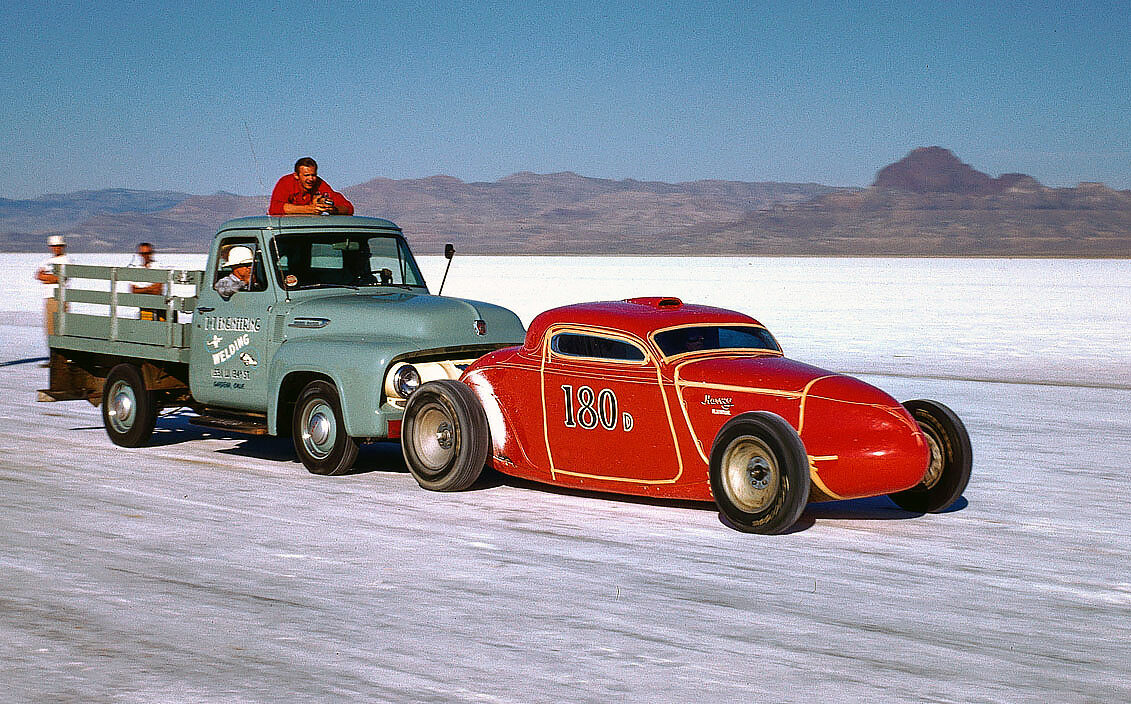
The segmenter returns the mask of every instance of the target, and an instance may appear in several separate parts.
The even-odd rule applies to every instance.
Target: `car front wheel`
[[[435,491],[458,491],[468,488],[478,479],[487,460],[490,444],[486,415],[478,399],[469,387],[458,381],[444,379],[423,384],[409,396],[402,424],[402,450],[407,465],[413,476],[423,488]]]
[[[795,523],[807,504],[810,484],[807,454],[797,431],[778,415],[767,412],[749,412],[736,417],[726,423],[716,436],[711,450],[709,474],[712,493],[722,515],[731,526],[743,532],[770,534],[783,532]]]

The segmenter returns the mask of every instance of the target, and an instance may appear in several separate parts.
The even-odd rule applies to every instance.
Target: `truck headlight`
[[[393,377],[393,388],[402,398],[406,398],[421,385],[421,376],[417,369],[412,365],[408,364],[404,364],[395,371]]]

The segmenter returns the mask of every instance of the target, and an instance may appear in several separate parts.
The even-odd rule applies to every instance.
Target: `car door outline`
[[[543,338],[539,370],[544,440],[551,479],[561,475],[580,480],[589,479],[645,484],[668,484],[677,482],[683,474],[682,454],[675,428],[674,417],[655,356],[642,340],[626,333],[610,329],[573,325],[562,325],[549,328]],[[583,471],[579,460],[571,461],[568,441],[565,436],[567,430],[618,430],[625,434],[625,444],[633,443],[646,436],[653,440],[659,435],[663,444],[655,453],[661,460],[652,464],[660,468],[671,467],[657,476],[642,477],[607,471]],[[553,349],[555,338],[561,334],[597,338],[627,345],[639,352],[641,360],[628,360],[578,353],[567,354]],[[581,394],[582,387],[590,389],[592,404],[598,404],[604,392],[611,391],[618,407],[617,424],[614,428],[598,407],[584,423],[580,416],[574,419],[577,429],[569,425],[568,394]],[[640,394],[624,394],[629,384],[642,384],[648,387]],[[628,407],[621,406],[620,398],[630,398],[636,400]],[[571,432],[572,439],[588,437],[576,432]],[[636,467],[648,466],[648,462],[636,462]],[[662,403],[662,416],[656,403]],[[631,422],[633,427],[626,429],[626,422]]]

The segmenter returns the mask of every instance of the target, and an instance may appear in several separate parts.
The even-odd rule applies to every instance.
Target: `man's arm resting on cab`
[[[304,205],[289,203],[282,203],[282,214],[289,215],[320,214],[324,208],[314,203]]]
[[[354,215],[354,206],[345,196],[338,192],[334,191],[330,191],[329,193],[323,192],[323,195],[327,196],[332,200],[334,204],[330,212],[339,215]]]
[[[339,194],[322,192],[318,195],[329,197],[335,204],[328,208],[321,204],[321,198],[307,205],[288,203],[281,203],[283,215],[318,215],[325,211],[331,214],[352,215],[353,211],[352,203]]]

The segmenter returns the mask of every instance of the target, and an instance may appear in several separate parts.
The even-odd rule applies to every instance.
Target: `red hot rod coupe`
[[[577,304],[547,311],[533,319],[523,345],[491,352],[468,367],[459,379],[424,382],[408,397],[402,428],[402,448],[409,470],[424,488],[441,491],[463,490],[476,481],[485,465],[508,475],[561,486],[605,492],[716,502],[724,520],[738,530],[759,533],[784,532],[796,522],[807,502],[889,495],[897,505],[913,512],[939,512],[956,502],[969,482],[972,455],[969,438],[960,418],[939,402],[920,400],[900,404],[886,393],[860,380],[787,359],[771,333],[754,318],[730,310],[683,303],[677,298],[637,298],[624,301]]]

